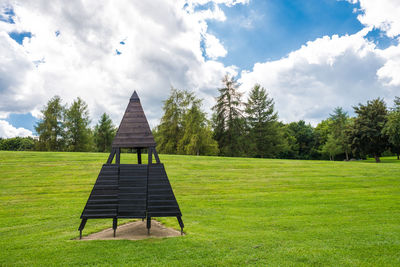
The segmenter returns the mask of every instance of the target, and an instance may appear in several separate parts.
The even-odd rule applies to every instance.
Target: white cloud
[[[92,118],[96,121],[101,113],[106,112],[112,116],[114,123],[118,124],[131,93],[136,89],[141,97],[147,116],[153,126],[161,115],[162,101],[168,96],[170,86],[195,90],[199,96],[205,98],[206,109],[214,104],[213,96],[221,85],[221,78],[225,73],[236,74],[239,69],[235,66],[226,66],[217,60],[228,53],[217,37],[208,32],[207,20],[225,21],[226,17],[219,5],[248,4],[247,0],[190,0],[118,1],[92,2],[54,0],[20,1],[4,1],[4,4],[13,6],[15,12],[14,25],[0,21],[0,118],[4,118],[11,112],[30,112],[36,116],[48,99],[57,94],[70,104],[78,95],[88,102]],[[242,89],[247,92],[255,83],[261,83],[274,98],[281,118],[287,122],[302,119],[315,123],[325,118],[335,106],[342,106],[350,112],[351,106],[375,97],[382,96],[389,100],[400,93],[400,45],[381,50],[364,38],[368,31],[374,27],[386,30],[389,37],[400,34],[399,7],[398,1],[383,0],[378,2],[371,0],[359,0],[363,12],[358,18],[367,27],[355,35],[337,36],[324,36],[308,43],[279,60],[255,63],[252,71],[243,71],[241,75]],[[32,38],[25,38],[22,47],[7,35],[12,31],[32,33]],[[203,59],[201,41],[205,41],[206,53],[210,60]],[[196,9],[205,4],[207,8]],[[117,56],[116,50],[122,53]]]
[[[266,88],[275,101],[281,119],[287,122],[303,119],[315,125],[322,119],[327,117],[334,107],[341,106],[352,112],[352,106],[370,99],[383,96],[387,100],[391,101],[395,95],[399,93],[400,87],[395,83],[399,80],[388,79],[394,74],[392,66],[393,54],[400,52],[400,46],[390,48],[390,51],[377,49],[374,44],[367,41],[364,37],[368,30],[363,30],[356,34],[341,36],[335,35],[331,37],[325,36],[309,42],[296,51],[292,52],[286,57],[279,60],[262,63],[256,63],[252,71],[244,71],[240,80],[243,90],[247,92],[255,83],[259,83]]]
[[[78,96],[83,98],[89,105],[91,115],[95,123],[103,111],[111,114],[114,122],[118,124],[131,93],[137,89],[148,117],[153,127],[161,115],[162,102],[168,95],[171,84],[178,88],[195,90],[210,101],[209,90],[219,87],[221,78],[226,73],[236,73],[236,67],[224,65],[214,59],[224,56],[227,52],[216,37],[207,33],[207,19],[224,20],[225,15],[218,5],[223,4],[230,6],[248,1],[192,1],[184,8],[186,1],[165,0],[151,1],[118,1],[84,2],[76,0],[66,2],[61,0],[50,1],[16,1],[5,3],[13,8],[15,13],[14,24],[10,24],[0,21],[0,106],[0,114],[6,115],[11,112],[25,113],[30,112],[37,117],[41,108],[52,96],[59,95],[66,102],[70,103]],[[32,33],[32,38],[25,38],[22,46],[18,44],[7,35],[12,31]],[[207,53],[212,60],[204,60],[200,44],[206,35]],[[196,11],[189,6],[204,3],[212,3],[209,9]],[[205,105],[208,107],[214,103],[206,100]],[[121,54],[117,55],[117,49]]]
[[[367,26],[372,26],[380,29],[386,31],[389,37],[394,37],[400,34],[400,2],[397,0],[349,0],[349,2],[355,3],[359,3],[361,8],[362,12],[358,17],[360,22]]]
[[[325,36],[309,42],[299,49],[288,54],[288,56],[279,60],[255,63],[252,71],[243,71],[241,79],[243,90],[247,92],[255,83],[259,83],[266,88],[275,99],[276,105],[282,119],[287,122],[303,119],[315,125],[321,120],[327,117],[334,107],[341,106],[352,113],[352,106],[376,97],[384,97],[390,106],[394,96],[400,96],[400,44],[384,49],[379,49],[365,38],[366,34],[375,27],[384,31],[390,38],[400,35],[400,2],[396,0],[348,0],[353,3],[360,2],[361,14],[357,17],[366,27],[356,34],[341,36]]]
[[[24,128],[16,128],[11,125],[6,121],[2,120],[0,120],[0,137],[3,138],[9,138],[17,136],[24,137],[33,136],[33,134],[31,131]]]
[[[216,59],[219,57],[225,57],[227,53],[227,51],[221,43],[220,43],[219,39],[214,36],[214,35],[206,33],[205,36],[205,46],[207,56],[212,59]]]

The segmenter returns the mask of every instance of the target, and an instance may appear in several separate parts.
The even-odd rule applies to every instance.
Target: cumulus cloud
[[[374,43],[367,40],[366,35],[374,28],[384,29],[389,37],[397,36],[400,32],[399,1],[387,1],[359,0],[363,12],[357,17],[366,27],[356,34],[340,36],[325,36],[308,42],[297,50],[290,53],[285,57],[279,60],[256,63],[251,71],[243,71],[240,80],[243,91],[248,92],[255,83],[259,83],[267,89],[275,100],[281,119],[287,122],[303,119],[315,125],[327,116],[337,106],[343,106],[347,111],[352,112],[352,106],[376,97],[384,97],[389,105],[395,96],[400,94],[400,45],[395,45],[385,49],[378,49]],[[354,3],[359,1],[350,1]]]
[[[226,66],[217,60],[228,53],[219,39],[208,31],[208,20],[226,21],[226,17],[221,7],[248,3],[248,0],[191,0],[117,1],[85,2],[74,0],[66,2],[61,0],[13,1],[3,0],[0,9],[12,8],[14,15],[10,18],[10,12],[0,20],[0,118],[4,118],[11,112],[30,112],[36,116],[50,97],[58,94],[69,104],[78,96],[88,102],[92,118],[96,120],[104,111],[111,115],[115,123],[119,122],[130,95],[136,88],[141,98],[150,122],[154,126],[160,117],[162,101],[168,96],[170,86],[193,90],[204,99],[207,109],[213,105],[216,91],[221,85],[221,78],[226,72],[234,76],[239,72],[237,66]],[[334,107],[342,106],[350,112],[352,105],[380,96],[389,101],[400,91],[400,45],[392,46],[386,49],[379,49],[364,36],[374,28],[382,29],[390,38],[400,35],[399,3],[395,0],[374,1],[370,0],[348,0],[360,3],[361,13],[358,18],[366,27],[357,34],[340,36],[325,36],[309,42],[280,60],[255,63],[252,70],[241,72],[242,90],[247,92],[256,82],[267,88],[274,99],[281,118],[286,122],[303,119],[314,124],[327,117]],[[23,39],[22,46],[9,37],[10,32],[30,32],[32,37]]]
[[[194,90],[207,99],[206,106],[212,105],[209,93],[211,89],[219,87],[221,78],[226,73],[236,73],[236,66],[226,66],[215,60],[227,53],[217,38],[207,32],[207,19],[225,20],[225,16],[218,5],[223,4],[228,6],[247,2],[230,0],[206,1],[119,1],[117,5],[114,1],[86,2],[75,0],[67,1],[16,1],[2,4],[12,8],[15,15],[13,24],[0,20],[0,57],[5,60],[0,61],[0,114],[5,115],[11,112],[25,113],[30,112],[35,116],[39,115],[39,111],[49,98],[58,94],[65,102],[70,103],[78,96],[88,102],[92,118],[97,119],[104,111],[111,115],[115,123],[119,122],[132,90],[137,90],[145,107],[147,115],[153,126],[161,115],[162,100],[168,97],[170,86]],[[31,38],[25,38],[21,46],[8,36],[9,32],[31,32]],[[212,3],[211,8],[196,11],[192,6],[204,3]],[[204,59],[200,43],[206,42],[206,52],[211,59]]]
[[[388,37],[394,37],[400,35],[400,4],[398,0],[378,0],[380,1],[372,0],[349,0],[349,2],[354,3],[359,3],[361,8],[362,13],[358,17],[359,21],[365,25],[375,27],[387,32]]]
[[[242,89],[247,92],[255,83],[259,83],[266,88],[275,100],[277,109],[280,113],[280,118],[287,122],[303,119],[315,125],[322,119],[326,118],[335,106],[341,106],[352,112],[352,106],[376,97],[384,97],[389,101],[398,93],[400,88],[395,86],[397,81],[389,78],[392,73],[389,64],[392,60],[390,55],[400,51],[398,47],[392,47],[393,53],[377,49],[375,45],[364,38],[368,30],[363,30],[356,34],[341,36],[335,35],[331,37],[325,36],[309,42],[296,51],[292,52],[286,57],[279,60],[255,64],[252,71],[243,71],[241,77]]]
[[[205,42],[206,48],[205,46],[207,56],[212,59],[217,59],[218,57],[222,57],[226,56],[227,52],[227,51],[224,47],[220,42],[218,38],[211,34],[207,34],[206,32],[205,37]]]
[[[24,137],[33,136],[33,133],[30,131],[24,128],[16,128],[14,127],[6,121],[2,120],[0,120],[0,138],[9,138],[17,136]]]

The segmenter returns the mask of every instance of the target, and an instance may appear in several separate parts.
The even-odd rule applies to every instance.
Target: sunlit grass
[[[108,154],[98,153],[72,153],[10,152],[0,151],[0,265],[145,265],[174,266],[215,265],[304,265],[337,266],[400,265],[400,162],[393,158],[382,158],[382,164],[376,164],[371,161],[354,162],[304,161],[160,155],[166,169],[183,214],[186,236],[167,239],[151,239],[139,241],[87,241],[83,242],[72,240],[78,236],[79,217],[89,195],[101,166],[107,160]],[[112,225],[110,220],[89,220],[83,234],[94,232]],[[178,224],[175,218],[159,218],[163,223],[178,229]],[[122,154],[122,163],[135,162],[135,154]]]

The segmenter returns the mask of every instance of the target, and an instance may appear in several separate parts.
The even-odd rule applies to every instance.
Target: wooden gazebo
[[[82,220],[78,230],[80,231],[80,239],[82,236],[82,232],[88,219],[113,218],[114,238],[116,234],[117,224],[118,218],[136,218],[147,219],[147,224],[148,234],[150,234],[151,222],[151,217],[177,217],[182,233],[184,226],[180,209],[175,197],[163,164],[161,163],[156,150],[156,144],[136,91],[132,95],[112,144],[112,149],[106,164],[103,165],[87,202],[81,215]],[[121,148],[130,148],[136,150],[137,156],[137,164],[120,164]],[[142,164],[142,154],[143,150],[147,150],[148,156],[148,164]],[[155,159],[155,163],[153,163],[153,154]]]

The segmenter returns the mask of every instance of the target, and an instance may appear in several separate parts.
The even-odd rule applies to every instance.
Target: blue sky
[[[52,1],[39,0],[34,4],[29,2],[4,0],[4,4],[0,4],[0,56],[5,59],[0,64],[0,137],[33,133],[42,108],[51,97],[58,94],[67,105],[79,96],[88,103],[93,125],[104,111],[118,124],[126,104],[126,100],[135,89],[139,92],[151,125],[155,126],[162,115],[162,101],[168,96],[170,86],[193,90],[203,99],[204,109],[209,113],[224,73],[235,74],[241,84],[240,90],[246,94],[255,83],[261,83],[274,99],[281,121],[288,122],[302,119],[315,125],[330,114],[333,108],[340,105],[352,115],[352,106],[376,97],[382,97],[389,103],[400,90],[400,42],[400,3],[396,0],[383,0],[379,2],[372,0],[343,1],[329,0],[186,0],[185,6],[176,1],[157,0],[137,3],[130,1],[95,3]]]
[[[232,7],[222,6],[227,18],[225,22],[212,21],[208,24],[210,32],[215,34],[223,43],[229,54],[222,60],[225,64],[238,66],[242,69],[250,70],[255,62],[259,62],[278,59],[297,49],[307,42],[322,36],[337,34],[341,35],[348,34],[353,34],[364,28],[357,18],[358,12],[353,12],[354,9],[358,9],[360,5],[353,5],[346,1],[326,0],[275,0],[271,1],[252,1],[247,5],[236,5]]]

